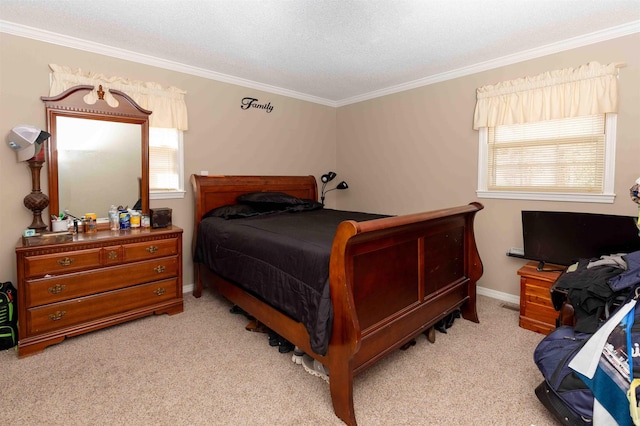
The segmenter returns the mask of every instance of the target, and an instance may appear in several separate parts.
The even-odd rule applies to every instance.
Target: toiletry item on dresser
[[[139,212],[135,211],[130,211],[130,224],[131,228],[140,228],[141,222],[141,217]]]
[[[77,220],[77,231],[75,231],[79,234],[83,234],[85,231],[85,219],[82,217]]]
[[[96,233],[97,231],[97,214],[95,213],[86,213],[85,216],[85,232],[88,233]]]
[[[119,214],[118,210],[113,204],[108,211],[109,225],[111,231],[115,231],[120,229],[120,225]]]
[[[77,228],[77,220],[75,219],[68,219],[67,223],[68,225],[68,232],[75,234],[77,233],[76,226]]]
[[[141,227],[144,228],[150,228],[150,219],[149,215],[143,214],[141,216]]]
[[[119,210],[120,229],[130,229],[130,213],[126,210]]]

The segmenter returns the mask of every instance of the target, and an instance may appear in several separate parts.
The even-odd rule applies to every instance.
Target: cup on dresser
[[[110,230],[115,231],[119,230],[120,229],[120,225],[119,212],[116,210],[111,210],[108,212],[109,220]]]
[[[54,220],[51,222],[51,226],[52,232],[57,232],[68,231],[68,221],[66,220]]]

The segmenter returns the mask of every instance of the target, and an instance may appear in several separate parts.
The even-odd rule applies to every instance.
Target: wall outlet
[[[204,170],[206,171],[202,171],[201,170],[200,175],[204,176],[208,176],[209,172],[208,174],[208,171]]]

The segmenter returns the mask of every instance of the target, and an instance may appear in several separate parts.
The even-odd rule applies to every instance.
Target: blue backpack
[[[536,396],[549,411],[564,425],[571,426],[592,424],[594,396],[590,389],[568,365],[591,335],[587,333],[576,333],[573,327],[563,326],[553,331],[540,342],[534,352],[534,360],[544,378],[542,382],[535,390]]]
[[[17,324],[18,320],[17,313],[17,291],[11,282],[0,283],[0,350],[4,350],[12,348],[16,346],[18,342],[18,333]]]
[[[640,399],[640,387],[637,382],[640,377],[640,250],[623,256],[627,266],[626,271],[605,282],[620,297],[621,303],[598,326],[594,334],[576,332],[573,327],[562,327],[555,330],[542,340],[534,352],[534,360],[545,380],[536,388],[536,395],[547,409],[565,425],[578,425],[605,422],[614,422],[619,425],[640,425],[640,407],[636,404]]]

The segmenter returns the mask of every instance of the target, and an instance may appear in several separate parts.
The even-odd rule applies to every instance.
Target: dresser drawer
[[[24,263],[25,277],[27,278],[44,276],[48,274],[53,275],[98,267],[101,265],[100,259],[101,248],[97,248],[79,251],[72,251],[60,253],[43,255],[32,256],[25,258]]]
[[[124,260],[127,262],[135,261],[174,255],[178,253],[178,239],[176,238],[169,239],[129,244],[124,246]]]
[[[179,267],[177,256],[150,260],[137,263],[111,267],[84,272],[71,273],[60,276],[26,280],[26,301],[27,307],[32,307],[116,289],[177,276]]]
[[[176,298],[177,294],[177,277],[166,280],[145,284],[95,295],[88,296],[34,308],[29,308],[26,313],[27,323],[27,331],[29,335],[33,335],[66,328],[81,324],[85,327],[89,322],[100,320],[109,316],[131,311],[140,308],[148,308],[157,303]]]

